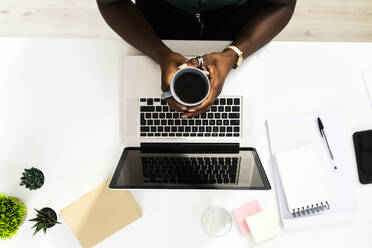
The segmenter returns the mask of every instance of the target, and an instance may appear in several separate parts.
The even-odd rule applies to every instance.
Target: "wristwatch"
[[[241,64],[243,60],[243,54],[241,50],[235,46],[227,46],[226,49],[232,49],[238,56],[237,62],[236,63],[234,67],[233,67],[234,69],[238,68]]]

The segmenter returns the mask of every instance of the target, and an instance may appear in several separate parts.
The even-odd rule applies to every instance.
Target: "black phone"
[[[368,184],[372,183],[372,130],[368,130],[364,131],[356,132],[353,135],[354,146],[357,164],[357,166],[359,178],[360,183],[364,184]]]

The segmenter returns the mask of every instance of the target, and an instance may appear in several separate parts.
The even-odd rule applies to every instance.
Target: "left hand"
[[[195,116],[203,113],[209,110],[221,92],[226,78],[228,74],[236,62],[237,56],[233,50],[227,48],[224,52],[207,54],[202,56],[204,64],[209,73],[210,82],[210,86],[211,86],[209,95],[203,103],[197,106],[188,109],[188,112],[183,113],[182,116],[184,118]],[[195,57],[187,62],[188,66],[198,67],[198,62]]]

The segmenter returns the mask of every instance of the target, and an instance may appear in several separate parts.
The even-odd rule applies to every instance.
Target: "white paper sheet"
[[[356,215],[357,206],[356,197],[356,184],[355,163],[353,159],[351,138],[351,134],[347,128],[345,119],[342,111],[338,110],[334,111],[321,113],[316,113],[300,116],[291,117],[269,120],[267,122],[272,157],[277,152],[283,151],[291,148],[313,143],[321,142],[321,136],[317,124],[317,117],[320,117],[324,125],[328,141],[334,156],[334,162],[328,157],[331,166],[325,169],[326,186],[329,194],[331,205],[329,211],[321,212],[317,214],[304,217],[293,217],[287,207],[284,194],[277,169],[272,158],[276,191],[282,220],[284,228],[294,228],[302,226],[306,226],[329,223],[337,221],[353,219]],[[332,165],[337,165],[338,169],[334,170]],[[322,148],[327,149],[324,142]]]

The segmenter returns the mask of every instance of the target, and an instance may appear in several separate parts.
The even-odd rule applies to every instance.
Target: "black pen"
[[[324,131],[324,126],[320,118],[318,117],[317,119],[318,123],[318,127],[322,137],[323,137],[325,141],[328,148],[328,150],[330,154],[331,159],[334,161],[334,158],[328,142],[326,135]],[[335,164],[334,169],[335,170],[337,170],[337,166]]]

